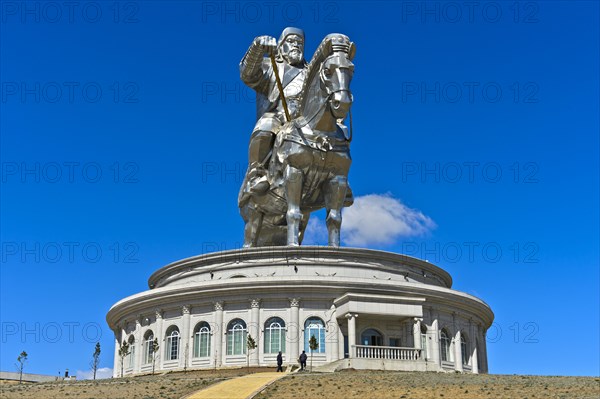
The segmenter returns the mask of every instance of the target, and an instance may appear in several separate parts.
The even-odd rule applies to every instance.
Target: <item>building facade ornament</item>
[[[261,300],[256,298],[250,300],[250,304],[251,308],[259,308]]]

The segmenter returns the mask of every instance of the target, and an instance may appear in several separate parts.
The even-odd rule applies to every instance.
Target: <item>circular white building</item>
[[[302,350],[312,356],[313,365],[325,370],[348,368],[362,369],[454,371],[480,373],[488,372],[485,334],[495,317],[487,304],[474,296],[451,289],[452,279],[447,272],[425,261],[402,255],[369,249],[302,246],[298,247],[262,247],[213,253],[180,260],[158,270],[149,279],[149,290],[126,298],[115,304],[107,313],[107,321],[115,336],[114,376],[129,375],[164,370],[213,368],[245,365],[248,360],[251,366],[275,366],[277,353],[282,351],[285,364],[297,364]],[[129,354],[122,359],[117,353],[123,342],[129,343]],[[257,348],[249,351],[247,347],[247,334],[254,338]],[[319,347],[311,352],[308,341],[314,335]]]

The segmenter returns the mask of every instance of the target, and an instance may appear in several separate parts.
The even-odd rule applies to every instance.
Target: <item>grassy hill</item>
[[[600,378],[590,377],[557,377],[502,375],[488,375],[371,371],[359,371],[349,370],[331,374],[294,373],[268,387],[255,397],[274,399],[294,399],[316,397],[331,399],[358,399],[409,398],[413,399],[450,398],[478,399],[483,398],[529,399],[533,398],[548,399],[600,399]],[[180,372],[161,375],[91,381],[61,382],[15,385],[0,384],[0,397],[8,399],[16,398],[31,399],[57,398],[78,399],[120,398],[135,399],[178,399],[188,394],[223,380],[247,374],[245,369]],[[275,369],[254,369],[249,372],[270,371]]]

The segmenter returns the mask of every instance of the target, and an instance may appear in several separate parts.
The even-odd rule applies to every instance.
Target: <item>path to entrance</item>
[[[251,397],[268,385],[283,377],[288,373],[265,372],[263,373],[256,373],[224,381],[194,393],[184,398],[186,399],[246,399]]]

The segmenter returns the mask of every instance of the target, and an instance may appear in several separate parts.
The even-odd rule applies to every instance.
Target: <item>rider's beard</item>
[[[285,58],[286,58],[289,64],[294,65],[299,64],[302,60],[302,52],[301,52],[297,50],[292,50],[287,53]]]

